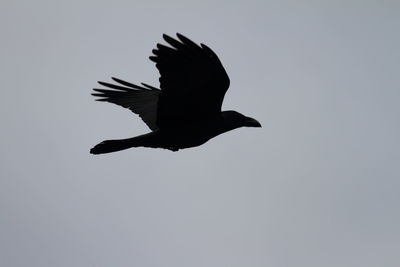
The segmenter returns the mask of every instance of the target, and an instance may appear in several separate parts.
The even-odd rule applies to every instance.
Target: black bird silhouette
[[[144,83],[140,86],[112,77],[117,84],[102,82],[98,83],[111,89],[94,89],[93,96],[101,97],[96,101],[104,101],[116,104],[129,109],[140,116],[152,132],[131,138],[118,140],[107,140],[98,144],[89,151],[93,154],[99,154],[113,152],[135,147],[141,147],[162,148],[177,151],[181,149],[198,146],[205,143],[210,139],[220,134],[243,126],[252,127],[261,127],[260,123],[254,119],[243,115],[235,111],[221,111],[222,102],[230,83],[228,76],[216,54],[204,44],[198,45],[183,35],[177,33],[178,40],[164,34],[163,38],[171,47],[157,43],[157,49],[152,50],[153,55],[148,58],[155,62],[161,76],[159,80],[161,90]]]

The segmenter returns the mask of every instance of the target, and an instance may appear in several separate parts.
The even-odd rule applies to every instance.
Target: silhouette
[[[164,34],[163,38],[171,47],[157,43],[157,49],[152,50],[153,55],[148,58],[154,62],[161,75],[159,79],[161,90],[141,82],[140,86],[112,77],[117,84],[102,82],[98,83],[111,89],[94,89],[93,96],[100,97],[97,101],[104,101],[116,104],[129,109],[140,116],[152,132],[142,135],[130,138],[118,140],[107,140],[98,144],[89,151],[93,154],[99,154],[113,152],[135,147],[165,148],[172,151],[202,145],[210,139],[220,134],[243,126],[252,127],[261,127],[260,123],[254,119],[243,115],[235,111],[221,111],[222,102],[230,83],[228,76],[216,54],[204,44],[199,45],[177,32],[177,40]]]

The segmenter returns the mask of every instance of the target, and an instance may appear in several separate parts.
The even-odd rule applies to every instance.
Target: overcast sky
[[[0,267],[127,267],[338,267],[400,267],[400,140],[399,116],[400,112],[400,1],[394,1],[175,1],[43,1],[2,0],[0,6],[1,57],[0,64]],[[158,86],[158,71],[148,57],[164,32],[173,36],[177,31],[209,46],[217,53],[231,78],[231,86],[225,97],[224,109],[234,109],[261,122],[264,128],[243,128],[218,136],[200,147],[174,152],[158,149],[136,148],[100,156],[89,155],[89,148],[105,139],[132,137],[149,131],[138,116],[116,105],[96,102],[90,93],[98,80],[109,81],[112,75],[135,83],[143,82]]]

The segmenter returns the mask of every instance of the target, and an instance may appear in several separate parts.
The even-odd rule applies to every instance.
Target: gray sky
[[[134,266],[141,267],[266,267],[355,267],[400,267],[400,169],[399,115],[400,85],[400,5],[398,1],[81,1],[17,1],[0,2],[0,27],[1,31],[0,92],[0,265],[6,267]],[[243,128],[219,136],[200,147],[176,152],[139,148],[101,156],[89,155],[89,148],[105,139],[130,137],[149,131],[139,117],[116,105],[95,102],[90,93],[97,80],[109,81],[114,76],[136,83],[144,82],[158,86],[158,72],[148,57],[163,33],[172,35],[177,31],[196,41],[206,43],[218,54],[232,81],[224,103],[224,109],[234,109],[259,120],[264,128]]]

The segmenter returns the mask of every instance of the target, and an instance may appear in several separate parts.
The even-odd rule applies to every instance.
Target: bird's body
[[[91,149],[91,154],[99,154],[113,152],[133,147],[147,147],[168,149],[172,151],[202,145],[210,139],[220,134],[243,126],[256,127],[262,127],[258,122],[235,111],[220,111],[224,95],[229,86],[229,79],[223,67],[215,53],[209,48],[203,44],[199,46],[182,35],[177,34],[180,42],[164,34],[164,38],[173,48],[158,44],[150,59],[155,62],[161,74],[160,81],[161,90],[143,83],[139,86],[119,79],[113,78],[119,85],[99,82],[102,85],[115,90],[103,89],[94,89],[94,96],[102,97],[98,101],[105,101],[117,104],[127,108],[139,115],[152,131],[150,133],[126,139],[104,141]]]

